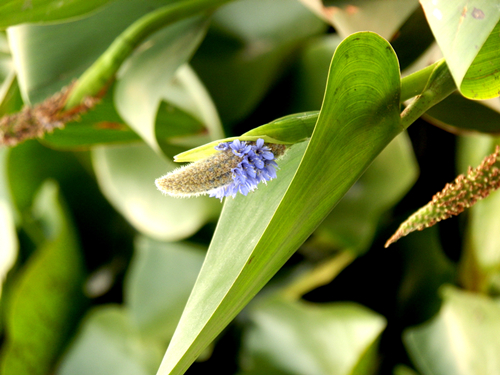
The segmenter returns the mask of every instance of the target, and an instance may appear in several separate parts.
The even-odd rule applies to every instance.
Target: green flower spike
[[[470,166],[466,176],[462,175],[458,176],[453,183],[448,183],[442,191],[436,194],[430,202],[412,215],[404,222],[401,225],[395,233],[385,244],[386,249],[391,244],[395,242],[402,237],[416,230],[422,230],[432,226],[440,221],[459,214],[476,203],[477,200],[485,198],[493,191],[497,190],[500,186],[500,147],[497,145],[494,153],[486,157],[478,167],[473,170]]]

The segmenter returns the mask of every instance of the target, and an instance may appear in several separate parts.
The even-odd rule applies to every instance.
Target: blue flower
[[[275,156],[271,149],[264,145],[264,139],[259,139],[254,143],[248,143],[244,141],[236,140],[232,142],[222,143],[215,147],[216,150],[223,151],[231,149],[234,155],[242,159],[237,165],[237,167],[231,169],[232,179],[230,184],[216,188],[209,192],[209,196],[218,198],[222,201],[223,198],[227,196],[235,197],[238,192],[245,196],[250,192],[255,190],[260,182],[266,183],[270,180],[276,178],[276,170],[278,166],[274,160]],[[284,146],[280,145],[276,149],[280,154],[284,151]]]
[[[189,197],[207,194],[211,197],[222,199],[229,196],[234,197],[239,193],[245,196],[256,189],[260,182],[266,183],[276,177],[277,164],[274,158],[281,156],[285,152],[286,146],[279,144],[272,144],[266,146],[263,139],[259,139],[255,142],[249,142],[237,140],[221,143],[214,148],[220,152],[209,157],[187,165],[158,178],[155,182],[159,190],[174,197]]]

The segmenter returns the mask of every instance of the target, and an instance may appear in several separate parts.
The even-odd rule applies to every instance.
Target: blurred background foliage
[[[223,205],[209,197],[177,199],[161,195],[154,186],[155,179],[176,167],[172,155],[207,142],[239,134],[288,114],[321,109],[329,65],[337,45],[350,34],[364,29],[376,32],[392,43],[404,76],[436,61],[444,54],[451,69],[456,51],[446,51],[449,34],[465,19],[484,19],[487,26],[466,26],[457,36],[476,46],[474,54],[460,58],[468,68],[484,43],[490,62],[498,63],[498,10],[485,0],[451,2],[450,19],[437,26],[430,21],[431,1],[241,0],[225,4],[208,16],[204,14],[181,20],[150,35],[122,65],[97,108],[45,137],[0,150],[0,275],[2,282],[0,305],[0,370],[2,374],[124,375],[155,375],[203,263]],[[440,103],[390,143],[307,240],[229,326],[204,351],[186,373],[251,374],[421,374],[500,374],[500,239],[498,230],[500,195],[495,193],[465,214],[405,238],[385,250],[383,244],[401,222],[468,166],[476,166],[495,146],[500,128],[499,98],[472,101],[467,69],[458,63],[453,68],[463,73],[456,81],[461,90]],[[183,0],[33,1],[8,0],[0,9],[0,116],[16,112],[24,106],[37,104],[78,78],[130,24],[157,8]],[[292,147],[282,178],[292,178],[307,142]]]

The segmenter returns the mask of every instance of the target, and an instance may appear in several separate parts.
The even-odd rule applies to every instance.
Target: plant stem
[[[136,21],[120,34],[104,53],[83,73],[76,83],[66,102],[65,109],[70,109],[78,105],[87,97],[97,95],[114,76],[124,61],[141,42],[156,31],[175,22],[189,17],[202,12],[210,11],[223,4],[233,0],[187,0],[175,4],[166,6],[156,10],[142,17]]]
[[[401,124],[405,129],[407,128],[429,109],[447,97],[457,89],[453,79],[445,61],[440,59],[435,65],[429,77],[427,85],[420,95],[419,94],[401,114]]]

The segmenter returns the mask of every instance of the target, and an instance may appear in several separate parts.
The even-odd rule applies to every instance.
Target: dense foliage
[[[128,375],[217,373],[222,374],[298,374],[500,375],[500,239],[498,232],[498,155],[491,156],[488,169],[469,170],[467,195],[457,183],[435,199],[441,206],[429,206],[407,224],[419,229],[384,249],[384,244],[407,217],[424,205],[449,182],[495,150],[500,130],[500,8],[491,0],[432,1],[428,0],[114,0],[110,1],[8,0],[0,4],[0,189],[0,373],[7,375]],[[224,174],[226,187],[197,197],[175,198],[158,192],[154,181],[181,166],[176,162],[198,162],[203,167],[174,187],[178,191],[209,171],[218,154],[234,163]],[[461,209],[477,203],[463,214],[429,227],[449,214],[458,195]]]

